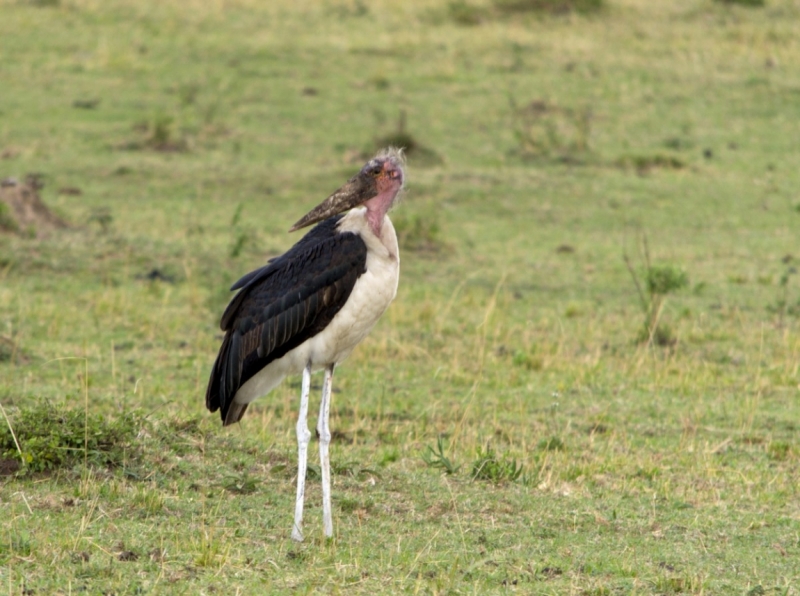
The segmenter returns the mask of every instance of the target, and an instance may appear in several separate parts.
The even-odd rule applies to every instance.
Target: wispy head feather
[[[388,158],[397,163],[398,165],[405,166],[406,164],[405,147],[400,147],[389,146],[378,151],[374,158],[377,159]]]

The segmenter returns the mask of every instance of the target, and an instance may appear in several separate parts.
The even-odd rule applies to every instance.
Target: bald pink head
[[[404,184],[404,161],[402,153],[394,148],[390,148],[379,154],[363,168],[371,167],[377,171],[376,180],[376,186],[377,194],[363,204],[367,209],[366,216],[372,230],[376,235],[380,236],[384,217],[393,206]]]
[[[368,221],[373,232],[379,236],[381,232],[383,219],[395,202],[404,183],[404,170],[405,160],[401,150],[391,147],[383,150],[363,166],[359,173],[291,227],[290,232],[318,222],[337,214],[361,205],[366,207]]]

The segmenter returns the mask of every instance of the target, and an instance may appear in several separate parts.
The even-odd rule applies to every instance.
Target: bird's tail
[[[239,421],[245,413],[248,404],[240,404],[235,402],[225,383],[224,363],[228,360],[231,342],[237,340],[228,333],[225,338],[212,368],[206,393],[206,406],[212,412],[219,410],[223,426],[229,425]]]
[[[212,368],[206,392],[206,406],[209,411],[214,412],[221,408],[220,397],[220,379],[219,370],[221,357],[223,350],[221,350]],[[223,416],[223,423],[224,421],[224,414]]]
[[[246,411],[249,404],[240,404],[233,401],[227,409],[227,411],[223,417],[223,427],[240,421]]]

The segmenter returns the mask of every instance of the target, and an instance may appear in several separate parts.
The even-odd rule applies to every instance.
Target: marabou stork
[[[301,541],[308,444],[311,436],[307,422],[311,372],[325,370],[317,428],[321,462],[324,534],[332,537],[329,446],[331,439],[329,420],[332,379],[335,366],[344,360],[366,336],[395,297],[399,278],[399,254],[396,233],[387,213],[393,206],[404,184],[404,159],[401,150],[390,148],[380,152],[343,186],[297,222],[290,232],[321,221],[286,253],[269,261],[267,265],[244,276],[230,290],[239,290],[224,311],[220,325],[225,335],[211,373],[206,395],[206,405],[210,411],[220,410],[223,425],[229,425],[241,419],[251,401],[271,391],[288,375],[302,373],[301,401],[296,429],[298,446],[297,494],[292,538]]]

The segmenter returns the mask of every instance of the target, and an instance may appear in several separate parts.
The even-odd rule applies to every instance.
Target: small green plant
[[[14,217],[12,216],[10,207],[5,202],[0,202],[0,231],[18,232],[19,228],[18,224]]]
[[[375,470],[371,468],[361,466],[357,461],[347,461],[343,462],[331,462],[331,471],[334,476],[347,476],[361,480],[371,477],[380,477],[380,474]]]
[[[26,361],[27,359],[20,349],[18,339],[0,335],[0,363],[7,362],[13,362],[17,363]]]
[[[250,494],[257,491],[260,480],[259,478],[252,476],[246,470],[239,474],[226,478],[223,487],[229,492],[237,494]]]
[[[132,501],[137,511],[147,515],[155,515],[163,510],[164,502],[164,497],[155,486],[140,486],[135,488]]]
[[[0,562],[4,562],[8,559],[15,556],[22,557],[29,557],[32,552],[32,548],[30,535],[26,532],[11,532],[0,538]]]
[[[593,113],[590,107],[575,109],[561,107],[540,99],[534,100],[523,106],[519,106],[513,96],[508,96],[513,118],[513,132],[518,144],[517,153],[524,158],[555,158],[560,161],[575,162],[583,154],[589,152],[589,143],[593,118]]]
[[[255,239],[253,230],[240,225],[241,217],[243,209],[243,204],[239,203],[232,217],[230,226],[233,236],[229,253],[230,258],[235,259],[239,257],[250,245],[254,244]]]
[[[246,246],[249,240],[249,234],[245,231],[239,231],[236,235],[232,244],[230,251],[230,257],[235,259],[235,258],[239,257]]]
[[[138,151],[148,149],[160,152],[182,152],[188,149],[186,139],[177,137],[174,130],[174,117],[161,114],[156,116],[151,120],[140,120],[133,125],[133,130],[141,135],[139,138],[120,143],[116,147],[121,150]]]
[[[765,0],[715,0],[719,3],[729,5],[737,5],[749,7],[761,7],[765,6]]]
[[[604,7],[604,0],[494,0],[494,5],[499,12],[504,13],[546,12],[553,13],[567,13],[571,12],[586,13],[596,12]]]
[[[671,265],[648,265],[646,276],[647,287],[648,293],[652,296],[663,296],[669,293],[683,288],[688,285],[688,277],[685,272]]]
[[[125,414],[114,420],[95,414],[89,414],[79,409],[70,409],[42,400],[32,406],[9,413],[8,424],[0,425],[0,457],[6,459],[21,458],[25,470],[32,472],[43,472],[72,467],[85,462],[90,466],[113,467],[120,465],[136,453],[135,438],[145,422],[136,414]]]
[[[340,19],[354,18],[363,17],[369,14],[369,8],[368,3],[366,3],[361,0],[355,0],[351,7],[350,3],[338,4],[330,9],[331,14],[332,14]]]
[[[185,140],[180,138],[176,138],[174,130],[174,118],[163,114],[155,116],[152,121],[138,124],[135,128],[147,132],[143,142],[127,144],[129,148],[147,148],[161,152],[176,152],[185,151],[187,148]]]
[[[382,453],[381,457],[379,459],[378,464],[381,466],[385,466],[391,463],[398,461],[400,457],[400,451],[395,447],[391,447]]]
[[[635,169],[638,174],[643,175],[647,174],[654,170],[665,169],[670,169],[674,170],[686,168],[685,162],[676,156],[667,154],[658,153],[650,155],[630,155],[619,158],[616,163],[618,167],[626,169],[631,168]]]
[[[340,510],[346,513],[352,513],[360,511],[364,511],[368,512],[374,508],[374,502],[369,498],[365,500],[347,498],[343,498],[338,500],[337,504]]]
[[[644,283],[642,283],[627,254],[622,255],[632,278],[637,291],[644,316],[644,321],[636,340],[641,343],[654,343],[660,346],[673,346],[677,341],[670,327],[660,319],[667,295],[688,286],[689,282],[688,276],[685,271],[673,265],[653,265],[650,260],[646,236],[643,236],[642,243],[644,258]]]
[[[459,25],[470,26],[478,25],[486,19],[486,10],[463,0],[453,0],[448,5],[448,11],[450,19]]]
[[[542,358],[529,351],[521,350],[515,350],[512,357],[512,362],[514,366],[526,369],[532,371],[539,371],[544,368],[544,364]]]
[[[228,559],[230,547],[222,538],[215,536],[208,531],[202,533],[202,536],[194,544],[196,552],[194,563],[197,567],[216,569],[222,568]]]
[[[789,304],[789,284],[791,277],[797,273],[796,267],[789,265],[780,277],[778,285],[778,295],[774,303],[767,306],[767,310],[778,315],[779,319],[779,324],[782,325],[787,314],[793,316],[800,316],[800,300],[795,304]],[[791,259],[787,257],[786,263],[791,263]]]
[[[552,436],[552,437],[540,440],[537,445],[537,449],[544,451],[563,451],[565,447],[563,440],[556,436]]]
[[[435,253],[440,251],[444,248],[445,244],[442,238],[441,229],[438,215],[434,213],[425,215],[415,214],[408,215],[401,211],[397,216],[393,218],[399,245],[402,250],[424,253]]]
[[[485,448],[479,447],[477,453],[477,459],[473,462],[471,476],[473,480],[484,480],[495,484],[499,484],[505,482],[513,482],[517,480],[521,477],[523,470],[523,466],[514,459],[509,459],[504,456],[498,457],[488,443]]]
[[[443,470],[447,475],[452,475],[457,473],[461,466],[455,464],[444,454],[444,439],[440,435],[437,440],[437,446],[435,450],[428,445],[422,455],[423,461],[430,467]]]
[[[178,96],[180,101],[183,106],[187,106],[195,104],[199,93],[201,89],[201,85],[195,81],[181,85],[177,90]]]
[[[312,480],[316,481],[321,479],[321,469],[318,465],[311,463],[307,463],[306,478],[308,480]]]
[[[776,441],[770,443],[767,449],[768,455],[772,460],[783,461],[788,460],[793,451],[791,444],[785,441]]]
[[[443,159],[432,149],[420,143],[414,135],[407,130],[407,119],[405,110],[400,110],[397,123],[396,129],[374,140],[374,149],[380,149],[391,146],[403,149],[406,156],[413,165],[422,166],[431,166],[441,164]],[[366,153],[372,153],[372,150]]]
[[[148,143],[155,148],[161,148],[166,146],[171,142],[172,134],[172,130],[173,118],[166,116],[161,116],[156,118],[152,126]]]
[[[102,232],[104,233],[108,233],[113,222],[113,216],[110,210],[105,207],[100,207],[98,208],[94,208],[90,213],[86,223],[95,223],[99,225]]]

